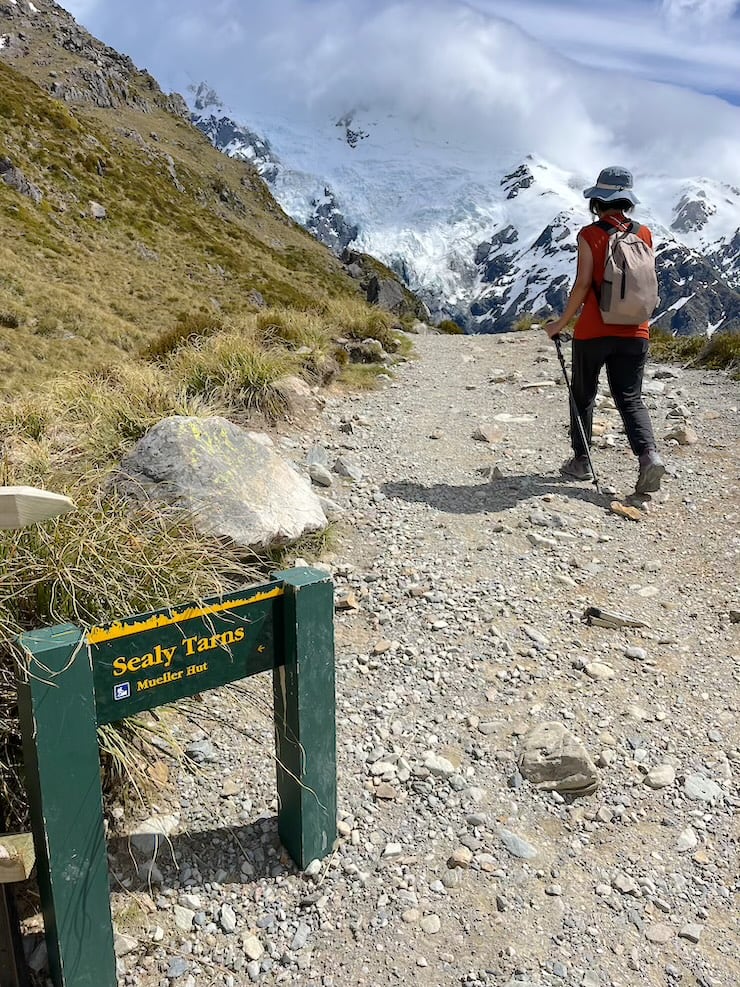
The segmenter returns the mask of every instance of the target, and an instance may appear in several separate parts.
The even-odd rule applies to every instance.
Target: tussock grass
[[[350,363],[343,367],[338,379],[339,383],[350,389],[363,390],[372,390],[377,388],[380,383],[379,377],[390,373],[387,367],[381,364],[370,364]]]
[[[275,385],[298,370],[298,362],[288,350],[280,346],[264,346],[258,339],[235,333],[225,333],[211,339],[203,340],[200,345],[183,348],[173,356],[170,369],[181,383],[187,396],[201,396],[218,401],[239,412],[256,411],[270,418],[280,418],[287,410],[286,399]]]
[[[651,327],[650,338],[651,357],[656,361],[680,363],[689,366],[699,366],[711,369],[724,369],[736,376],[740,373],[740,333],[716,333],[709,338],[705,336],[675,336],[659,328]]]
[[[86,481],[73,488],[78,510],[44,525],[15,532],[0,532],[0,791],[0,826],[7,828],[26,824],[25,801],[17,772],[20,750],[14,703],[14,674],[22,657],[12,643],[17,634],[26,629],[71,621],[87,626],[127,614],[227,592],[260,579],[265,573],[258,559],[232,547],[203,538],[180,516],[164,514],[151,505],[134,506],[111,495],[103,495],[95,482]],[[108,728],[104,737],[105,767],[109,782],[126,778],[141,793],[152,786],[145,767],[153,758],[161,760],[162,754],[152,743],[158,731],[138,717],[121,728]]]
[[[161,360],[184,345],[192,343],[204,338],[209,337],[225,329],[224,321],[214,313],[196,313],[181,314],[173,326],[155,337],[144,349],[142,354],[145,359],[154,360]]]

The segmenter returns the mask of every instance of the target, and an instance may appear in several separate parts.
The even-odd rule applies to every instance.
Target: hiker
[[[658,453],[649,415],[642,398],[642,381],[649,348],[649,318],[658,302],[651,232],[647,227],[631,222],[627,215],[639,201],[633,191],[633,176],[625,167],[613,166],[601,170],[596,183],[583,192],[595,221],[579,231],[578,238],[578,263],[576,279],[561,317],[543,327],[551,339],[561,333],[580,309],[572,345],[572,390],[589,447],[591,443],[593,413],[601,369],[605,364],[610,391],[622,418],[632,451],[640,459],[636,493],[645,494],[658,491],[665,467]],[[593,479],[586,449],[571,407],[570,437],[574,455],[561,466],[561,475],[580,480]],[[635,273],[627,279],[627,271]]]

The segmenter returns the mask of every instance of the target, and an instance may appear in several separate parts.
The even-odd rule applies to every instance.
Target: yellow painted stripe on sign
[[[174,611],[168,615],[155,615],[144,620],[129,622],[118,621],[106,627],[94,627],[88,632],[87,641],[88,645],[96,644],[184,622],[192,619],[226,612],[240,607],[284,596],[284,587],[278,587],[269,591],[257,593],[249,597],[201,607],[190,607],[181,611]]]

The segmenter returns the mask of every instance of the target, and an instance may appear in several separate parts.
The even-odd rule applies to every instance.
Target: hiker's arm
[[[593,277],[593,257],[589,244],[580,236],[578,242],[578,263],[576,279],[568,299],[565,310],[560,318],[546,325],[545,329],[551,339],[560,333],[577,313],[583,304],[592,285]]]

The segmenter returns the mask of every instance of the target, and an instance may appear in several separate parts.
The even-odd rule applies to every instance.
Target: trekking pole
[[[590,453],[589,445],[587,441],[583,422],[575,401],[561,345],[561,338],[563,338],[563,334],[558,334],[553,337],[562,371],[567,387],[574,419],[575,419],[581,440],[586,451],[586,454],[592,475],[592,481],[596,488],[598,494],[601,495],[601,492],[597,476]]]

